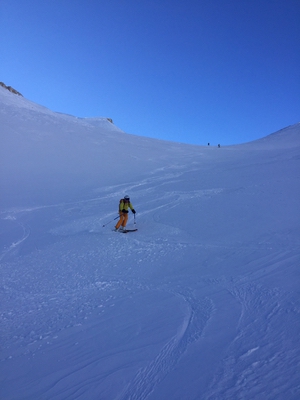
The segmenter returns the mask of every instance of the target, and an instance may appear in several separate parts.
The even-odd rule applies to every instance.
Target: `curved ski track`
[[[148,366],[139,370],[136,375],[118,399],[121,400],[144,400],[154,391],[156,387],[175,367],[181,357],[185,352],[190,344],[200,339],[203,332],[213,312],[213,305],[210,299],[206,298],[199,302],[188,293],[171,292],[176,295],[182,297],[189,307],[189,312],[186,316],[180,329],[175,336],[172,337],[170,341],[166,343],[154,360],[150,362]]]

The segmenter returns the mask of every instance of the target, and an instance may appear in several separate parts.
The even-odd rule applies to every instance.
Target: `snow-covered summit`
[[[300,123],[297,123],[284,128],[283,128],[276,132],[270,134],[260,139],[251,142],[252,146],[256,146],[258,148],[265,149],[269,149],[277,147],[278,149],[287,148],[295,148],[299,147],[300,141]]]
[[[185,145],[125,134],[106,119],[83,119],[56,113],[0,88],[0,313],[1,319],[0,398],[7,399],[245,399],[299,399],[300,325],[299,267],[300,263],[300,184],[299,180],[300,128],[299,123],[251,143],[222,147]],[[125,235],[111,231],[116,221],[119,199],[128,193],[137,212],[135,220],[130,214],[128,226],[137,226],[139,231]]]

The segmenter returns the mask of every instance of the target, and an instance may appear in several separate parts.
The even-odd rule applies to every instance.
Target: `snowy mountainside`
[[[300,212],[299,199],[300,124],[294,125],[254,142],[224,147],[191,146],[128,135],[105,119],[83,119],[56,113],[5,91],[0,87],[0,130],[1,137],[0,164],[0,313],[1,319],[0,398],[7,399],[257,399],[298,399],[300,394],[297,368],[300,362],[299,319]],[[128,193],[137,212],[136,221],[130,214],[128,226],[138,226],[138,232],[125,234],[113,233],[119,198]]]
[[[129,176],[133,178],[140,175],[142,168],[151,169],[162,166],[169,152],[180,157],[184,156],[181,146],[175,144],[168,144],[158,141],[126,134],[112,124],[105,118],[78,118],[53,112],[22,98],[14,96],[0,87],[1,100],[1,169],[4,177],[1,181],[1,191],[6,194],[1,201],[7,200],[7,204],[18,204],[16,188],[21,188],[23,200],[26,195],[30,199],[38,194],[40,203],[49,203],[57,194],[57,198],[67,191],[75,191],[77,195],[83,195],[84,190],[89,189],[97,182],[101,186],[104,182],[108,184],[115,177],[119,180]],[[149,153],[149,143],[153,151]]]

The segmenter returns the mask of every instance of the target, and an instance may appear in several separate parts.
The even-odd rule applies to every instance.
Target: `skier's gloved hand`
[[[133,208],[132,213],[135,214],[136,214],[136,212]]]

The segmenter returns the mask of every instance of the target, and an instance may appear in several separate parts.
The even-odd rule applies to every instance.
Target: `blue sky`
[[[109,0],[54,0],[50,1],[32,0],[2,0],[0,4],[0,81],[17,89],[27,98],[53,110],[82,117],[103,116],[112,118],[117,126],[128,133],[194,144],[235,144],[253,140],[300,121],[300,0]]]

